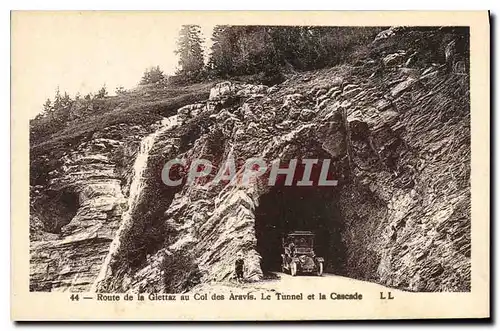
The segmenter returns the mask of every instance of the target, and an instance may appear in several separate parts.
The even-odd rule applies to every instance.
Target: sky
[[[96,92],[105,84],[111,95],[117,86],[122,86],[126,89],[136,86],[146,68],[158,65],[166,73],[171,74],[175,71],[178,59],[174,53],[180,25],[192,23],[176,19],[170,19],[164,15],[136,15],[109,12],[106,16],[101,13],[68,15],[50,13],[38,14],[14,16],[12,22],[12,84],[23,97],[23,105],[32,118],[42,110],[42,105],[48,97],[52,99],[58,86],[62,94],[65,90],[72,97],[78,92],[84,95],[90,92]],[[214,25],[201,22],[193,22],[200,25],[207,50],[210,45],[210,38]]]

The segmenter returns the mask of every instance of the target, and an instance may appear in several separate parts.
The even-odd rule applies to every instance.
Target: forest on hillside
[[[259,75],[254,78],[265,84],[272,85],[280,82],[283,78],[283,74],[292,72],[324,68],[347,62],[358,52],[363,52],[362,46],[370,42],[383,28],[357,27],[294,26],[216,26],[211,37],[212,43],[207,63],[203,64],[203,55],[199,27],[195,25],[187,25],[182,28],[178,45],[179,65],[178,77],[188,80],[195,80],[218,77],[226,78],[248,75]]]
[[[212,43],[207,57],[205,57],[201,31],[199,25],[183,25],[180,31],[175,53],[178,57],[178,70],[174,76],[166,76],[159,66],[147,68],[138,84],[185,84],[218,78],[226,78],[255,75],[257,76],[248,78],[272,85],[284,80],[283,74],[298,71],[318,69],[350,61],[356,52],[363,52],[362,45],[367,44],[383,27],[351,27],[297,26],[215,26],[211,37]],[[97,92],[88,94],[83,97],[78,94],[72,99],[67,93],[57,90],[53,100],[47,100],[39,117],[61,112],[70,107],[72,101],[81,99],[88,101],[103,99],[109,94],[105,85]],[[122,87],[118,87],[114,94],[121,94],[127,91]],[[59,114],[54,120],[64,120],[64,114]],[[94,104],[94,108],[99,109],[99,105]]]

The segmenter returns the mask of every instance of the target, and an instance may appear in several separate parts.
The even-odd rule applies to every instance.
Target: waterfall
[[[142,139],[138,153],[133,166],[133,175],[130,187],[128,201],[128,207],[126,211],[122,216],[120,226],[111,244],[105,259],[101,267],[100,271],[91,288],[90,292],[96,292],[98,284],[105,279],[109,272],[109,267],[112,257],[116,254],[121,243],[121,239],[123,232],[131,226],[133,221],[132,214],[140,200],[141,193],[144,187],[144,174],[147,168],[149,154],[158,136],[166,131],[171,129],[178,124],[178,117],[176,115],[162,119],[160,128],[151,134]]]

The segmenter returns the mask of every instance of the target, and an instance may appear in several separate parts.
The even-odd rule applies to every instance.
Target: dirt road
[[[220,293],[242,292],[248,292],[252,293],[259,292],[292,294],[301,293],[324,293],[329,296],[332,292],[341,295],[347,295],[357,293],[362,293],[364,297],[369,296],[374,298],[378,298],[381,291],[385,296],[389,291],[394,295],[401,291],[373,283],[354,279],[331,274],[323,274],[322,276],[300,275],[293,277],[288,274],[277,272],[275,278],[256,282],[239,284],[233,281],[218,283],[204,284],[193,289],[193,292],[216,291]]]

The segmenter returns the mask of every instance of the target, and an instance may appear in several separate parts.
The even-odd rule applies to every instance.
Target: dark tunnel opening
[[[256,224],[257,250],[262,257],[261,267],[265,276],[281,270],[281,254],[284,252],[282,238],[287,234],[294,231],[310,231],[314,233],[314,251],[316,255],[324,258],[325,272],[340,274],[345,255],[345,251],[341,238],[342,226],[343,224],[337,204],[337,191],[331,187],[309,187],[287,186],[275,186],[267,193],[261,196],[259,205],[256,210]]]

